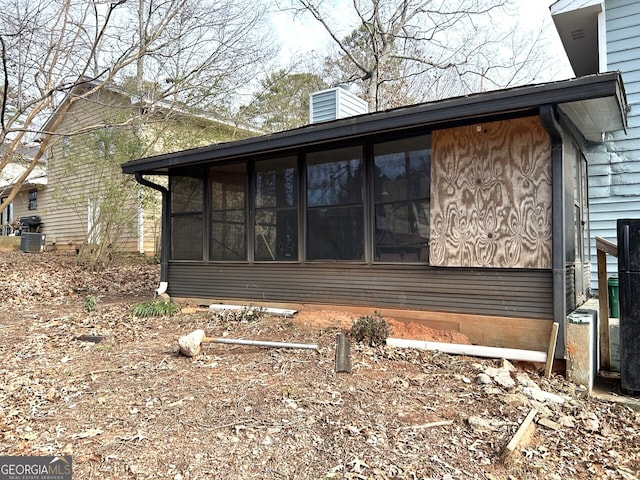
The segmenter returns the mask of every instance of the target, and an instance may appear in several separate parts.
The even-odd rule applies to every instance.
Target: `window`
[[[282,159],[263,161],[255,163],[255,208],[254,259],[258,261],[298,261],[298,220],[297,161],[296,157],[288,157]]]
[[[28,210],[36,210],[37,208],[37,190],[30,190],[28,194]]]
[[[209,255],[210,260],[246,260],[246,255],[245,213],[246,209],[245,203],[247,178],[245,164],[216,167],[210,168],[211,190],[211,219]]]
[[[201,178],[182,176],[170,176],[171,204],[171,258],[175,260],[203,260],[203,215],[204,183]]]
[[[115,154],[116,145],[115,144],[115,132],[113,127],[107,127],[94,134],[99,156],[106,157],[107,155],[111,156]]]
[[[428,262],[430,177],[430,140],[428,136],[423,136],[378,144],[374,145],[374,200],[375,222],[375,261],[386,262]]]
[[[0,235],[6,235],[11,234],[13,230],[10,226],[13,221],[13,204],[11,201],[0,214]],[[0,204],[4,204],[7,200],[8,197],[0,197]]]
[[[64,135],[62,139],[62,154],[63,158],[67,158],[69,154],[70,141],[70,137],[68,135]]]
[[[314,153],[307,155],[306,189],[307,209],[307,260],[364,260],[364,223],[362,149],[358,146]]]

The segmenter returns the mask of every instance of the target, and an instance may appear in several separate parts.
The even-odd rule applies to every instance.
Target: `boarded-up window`
[[[432,133],[431,219],[430,264],[436,266],[515,267],[551,268],[552,207],[550,138],[537,117],[531,117],[441,130]]]

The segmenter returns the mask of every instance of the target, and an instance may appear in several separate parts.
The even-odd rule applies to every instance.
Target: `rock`
[[[591,431],[598,431],[600,427],[599,421],[597,416],[593,413],[587,413],[585,412],[579,417],[582,422],[585,429]]]
[[[513,372],[517,370],[515,366],[508,360],[506,359],[502,359],[502,362],[501,369],[511,372]]]
[[[201,343],[205,336],[205,332],[200,329],[182,337],[178,341],[181,353],[186,356],[191,357],[195,356],[199,354],[201,350]]]
[[[477,416],[471,416],[467,418],[467,422],[476,433],[484,433],[489,432],[494,430],[490,423],[482,418]]]
[[[502,401],[506,404],[515,407],[526,407],[530,405],[529,399],[524,395],[520,393],[513,393],[511,394],[507,394],[503,396]]]
[[[475,378],[476,383],[482,385],[487,385],[492,383],[492,381],[490,377],[485,373],[479,373]]]
[[[525,373],[519,373],[516,375],[516,379],[517,383],[524,387],[528,387],[536,389],[540,389],[539,385],[535,382]]]
[[[510,389],[515,387],[516,383],[511,377],[510,371],[507,369],[491,367],[486,367],[485,373],[491,377],[495,383],[505,388]]]
[[[574,428],[575,426],[575,418],[569,415],[564,415],[558,419],[558,423],[562,426],[570,428]]]
[[[562,404],[565,402],[565,398],[555,394],[538,389],[529,387],[525,387],[523,390],[524,394],[533,399],[537,401],[542,402],[550,401],[555,403]]]

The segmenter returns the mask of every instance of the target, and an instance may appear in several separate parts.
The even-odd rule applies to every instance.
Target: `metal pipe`
[[[551,105],[542,105],[539,110],[541,122],[549,134],[551,139],[552,197],[552,248],[553,296],[553,321],[558,323],[561,327],[558,333],[556,356],[560,353],[560,358],[566,358],[566,321],[567,309],[566,300],[567,296],[566,277],[566,264],[565,253],[566,249],[565,224],[564,168],[562,130],[555,116],[555,108]]]
[[[162,194],[161,237],[161,255],[160,284],[155,293],[159,295],[166,292],[168,285],[168,268],[170,237],[170,192],[166,187],[152,182],[144,178],[140,172],[135,172],[135,178],[138,183],[158,191]]]
[[[280,348],[305,349],[314,350],[318,350],[318,344],[291,343],[253,340],[237,339],[210,337],[205,337],[202,341],[202,343],[213,343],[230,344],[245,345],[265,347]]]

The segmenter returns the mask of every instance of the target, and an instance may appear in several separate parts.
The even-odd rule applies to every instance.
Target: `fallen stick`
[[[412,348],[425,350],[438,351],[444,353],[493,358],[504,358],[509,360],[528,361],[532,362],[545,363],[547,359],[547,353],[538,351],[491,347],[475,345],[455,344],[393,338],[386,338],[386,344],[390,346],[406,348]]]
[[[512,438],[503,451],[501,457],[503,459],[510,457],[517,448],[520,443],[525,435],[534,418],[537,413],[537,409],[532,409],[528,414]]]

